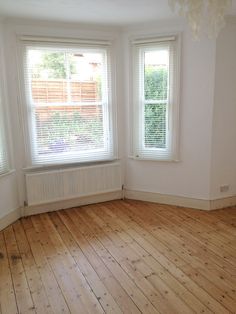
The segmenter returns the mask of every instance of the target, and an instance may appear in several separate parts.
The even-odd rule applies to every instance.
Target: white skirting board
[[[117,191],[94,195],[83,197],[67,200],[55,202],[39,205],[29,206],[13,210],[9,213],[1,218],[0,219],[0,231],[16,221],[17,220],[22,217],[27,216],[38,214],[64,209],[82,206],[91,204],[104,202],[123,198],[123,193],[122,189]]]
[[[140,191],[125,189],[125,198],[130,199],[145,201],[163,204],[178,206],[186,207],[203,210],[212,210],[224,208],[234,206],[236,206],[236,196],[223,198],[222,199],[208,200],[190,198],[179,196],[162,194],[158,193],[144,191]]]
[[[121,199],[123,195],[123,191],[122,190],[119,190],[115,191],[101,194],[93,195],[82,197],[66,200],[59,201],[46,204],[36,205],[24,207],[22,211],[22,215],[24,216],[28,216],[42,213],[54,211],[62,209],[66,209],[86,205],[104,202],[119,199]]]
[[[213,210],[225,208],[229,207],[236,206],[236,196],[230,196],[232,197],[228,197],[219,199],[211,200],[210,203],[210,210]]]
[[[0,230],[2,230],[14,222],[21,217],[26,216],[32,215],[63,209],[81,206],[96,203],[104,202],[118,199],[122,199],[124,195],[122,190],[118,190],[116,191],[83,197],[67,200],[45,204],[30,206],[19,209],[15,209],[5,216],[0,219]],[[234,206],[236,206],[236,196],[213,200],[203,200],[183,197],[170,195],[166,195],[162,194],[143,191],[125,190],[125,198],[152,202],[157,203],[164,204],[187,207],[204,210],[212,210]]]
[[[145,191],[125,190],[125,198],[130,199],[146,201],[163,204],[179,206],[188,207],[197,209],[208,210],[210,209],[208,200],[195,199],[178,196],[162,194],[158,193],[149,192]]]
[[[1,218],[0,219],[0,231],[7,227],[8,226],[13,223],[21,217],[21,209],[19,208],[17,209],[16,209],[12,211],[6,215]]]

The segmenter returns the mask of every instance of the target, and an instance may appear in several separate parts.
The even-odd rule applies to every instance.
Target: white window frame
[[[116,118],[115,80],[114,78],[115,70],[114,52],[111,42],[107,40],[88,40],[56,38],[22,36],[18,38],[19,42],[19,56],[21,60],[20,77],[21,100],[21,104],[23,116],[23,124],[25,143],[25,167],[26,169],[68,165],[83,164],[105,161],[112,161],[117,159],[118,146],[117,148]],[[105,65],[106,69],[107,95],[104,106],[109,107],[105,112],[104,119],[110,122],[106,133],[109,132],[111,140],[108,145],[104,150],[99,149],[95,151],[100,155],[89,160],[84,158],[88,151],[86,153],[80,152],[80,156],[78,158],[78,153],[61,153],[62,158],[70,155],[70,162],[45,162],[42,157],[35,156],[34,151],[37,151],[31,146],[37,142],[33,139],[36,128],[33,125],[34,121],[32,112],[32,97],[26,97],[31,94],[26,92],[27,79],[24,70],[26,67],[26,52],[28,47],[32,47],[42,49],[71,50],[78,50],[98,52],[102,51],[106,60]],[[90,103],[86,103],[88,106]]]
[[[0,144],[2,147],[0,150],[2,149],[3,151],[4,157],[3,155],[3,160],[0,159],[0,164],[1,162],[2,166],[0,166],[0,177],[10,172],[9,158],[8,147],[6,139],[6,127],[3,117],[4,119],[5,114],[4,114],[2,98],[0,94]],[[1,159],[1,155],[0,157]]]
[[[175,34],[164,37],[160,37],[137,39],[131,40],[132,61],[133,59],[132,66],[133,80],[132,85],[133,89],[132,98],[132,139],[131,158],[141,160],[166,161],[179,161],[179,114],[180,92],[180,53],[181,41],[180,34]],[[156,148],[145,148],[144,143],[144,105],[150,101],[144,100],[144,55],[145,51],[162,49],[160,48],[170,46],[170,44],[174,52],[170,54],[170,68],[173,68],[168,72],[173,74],[170,77],[169,86],[173,87],[168,91],[167,114],[167,130],[166,139],[167,147],[166,149]],[[152,105],[156,101],[151,101]]]
[[[1,146],[2,144],[5,155],[3,158],[5,160],[0,160],[3,164],[3,165],[0,169],[0,177],[4,176],[11,173],[10,163],[9,144],[9,139],[7,135],[8,128],[6,124],[7,117],[6,110],[5,105],[4,107],[5,101],[5,87],[3,73],[0,73],[0,77],[1,81],[0,86],[0,138],[0,144]],[[3,67],[2,62],[1,63],[1,67]]]

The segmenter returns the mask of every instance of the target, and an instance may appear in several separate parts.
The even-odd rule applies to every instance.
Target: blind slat
[[[156,160],[170,160],[175,159],[176,149],[176,128],[173,128],[176,124],[178,108],[177,89],[177,46],[175,37],[170,37],[164,39],[160,38],[142,41],[136,41],[133,47],[134,61],[134,83],[133,125],[134,129],[133,152],[134,158]]]
[[[46,37],[32,36],[28,35],[30,36],[20,36],[19,40],[26,42],[37,43],[35,44],[42,43],[49,43],[49,45],[53,43],[64,44],[74,44],[79,45],[77,44],[83,45],[100,46],[102,45],[107,46],[111,45],[111,42],[108,40],[102,40],[86,39],[67,38],[63,38],[59,37],[58,38],[54,37]]]
[[[112,126],[112,108],[110,90],[110,77],[109,50],[103,47],[89,48],[65,48],[61,49],[53,45],[44,47],[40,46],[26,46],[24,67],[26,99],[27,104],[30,156],[30,166],[83,162],[106,160],[114,158],[114,148]]]
[[[0,97],[0,175],[1,175],[9,171],[9,166],[7,148],[6,142],[5,127],[3,119],[3,105]]]
[[[177,40],[175,36],[170,36],[168,37],[153,38],[137,39],[132,41],[133,44],[141,45],[147,43],[147,44],[156,43],[171,41]]]

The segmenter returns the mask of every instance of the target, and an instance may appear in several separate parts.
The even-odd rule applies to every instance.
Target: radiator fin
[[[58,201],[99,194],[121,190],[122,185],[121,178],[121,169],[119,163],[114,163],[112,164],[107,164],[92,166],[69,169],[30,173],[26,174],[26,181],[27,199],[28,205],[36,205]]]

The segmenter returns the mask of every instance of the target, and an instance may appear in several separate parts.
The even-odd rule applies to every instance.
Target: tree
[[[145,68],[145,78],[144,82],[145,94],[145,99],[148,100],[163,100],[167,98],[167,85],[168,73],[166,68],[164,67],[149,66]]]
[[[144,113],[145,117],[145,146],[151,148],[165,148],[166,144],[166,123],[167,103],[163,102],[159,104],[146,104]],[[162,67],[148,66],[145,70],[144,88],[145,96],[145,100],[157,100],[163,101],[167,100],[167,96],[168,90],[167,86],[168,80],[168,73],[166,68]]]
[[[164,104],[159,104],[151,105],[153,104],[151,104],[145,105],[145,146],[151,148],[165,148],[166,144],[166,105]]]
[[[67,61],[69,64],[70,74],[74,74],[76,70],[76,67],[75,62],[73,59],[73,55],[68,53],[66,54],[63,52],[43,52],[41,62],[39,66],[39,74],[38,72],[39,78],[42,74],[42,71],[47,71],[47,74],[48,78],[53,79],[66,79],[67,72],[66,65],[66,58],[68,59]]]

